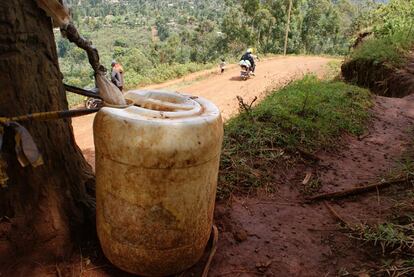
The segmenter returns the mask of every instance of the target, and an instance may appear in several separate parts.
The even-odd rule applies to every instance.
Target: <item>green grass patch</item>
[[[294,82],[280,91],[275,92],[268,96],[265,100],[252,110],[250,114],[244,113],[228,122],[226,126],[227,138],[234,142],[241,141],[240,148],[256,148],[277,146],[292,149],[299,147],[312,151],[333,146],[337,140],[338,136],[345,132],[357,135],[363,134],[364,123],[368,116],[367,108],[371,105],[370,93],[366,90],[340,82],[319,81],[315,76],[306,76],[303,80]]]
[[[225,197],[235,190],[245,191],[260,186],[264,186],[271,181],[274,168],[279,161],[283,161],[284,165],[289,167],[289,163],[294,163],[288,153],[302,152],[312,152],[323,149],[332,149],[337,145],[339,137],[344,133],[360,135],[364,132],[365,124],[369,117],[368,109],[372,104],[369,91],[361,88],[336,81],[321,81],[313,76],[305,76],[302,80],[296,81],[284,88],[271,94],[258,105],[247,112],[242,113],[228,122],[225,127],[225,134],[223,156],[221,167],[222,171],[219,192],[219,196]]]
[[[139,74],[134,72],[128,72],[128,69],[125,75],[126,86],[128,90],[140,86],[162,83],[171,80],[183,77],[189,74],[208,69],[210,69],[217,65],[213,63],[204,64],[194,63],[187,63],[185,64],[161,64],[154,68],[147,71],[143,74]]]
[[[343,57],[342,59],[338,59],[332,60],[328,62],[325,69],[326,73],[325,73],[323,78],[326,80],[330,81],[339,80],[341,79],[341,66],[343,62]]]
[[[373,61],[377,63],[387,63],[395,67],[401,67],[406,61],[406,57],[409,52],[413,48],[414,44],[414,30],[403,30],[405,31],[400,31],[393,34],[382,37],[374,38],[370,39],[365,42],[351,54],[350,58],[353,60],[369,60]]]

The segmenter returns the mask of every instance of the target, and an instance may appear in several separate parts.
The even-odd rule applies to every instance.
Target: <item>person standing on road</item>
[[[123,69],[121,65],[114,60],[113,60],[111,64],[112,70],[111,75],[111,79],[112,83],[120,89],[120,91],[123,91],[124,83]]]
[[[226,66],[226,63],[224,58],[222,58],[221,61],[220,66],[221,74],[223,74]]]

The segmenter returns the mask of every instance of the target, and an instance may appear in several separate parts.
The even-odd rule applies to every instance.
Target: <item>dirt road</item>
[[[203,97],[209,99],[219,107],[225,120],[238,111],[238,103],[235,96],[241,96],[247,101],[252,99],[256,96],[262,98],[268,91],[281,86],[290,80],[297,78],[307,73],[314,73],[318,75],[323,75],[327,68],[327,64],[333,58],[302,56],[291,56],[289,57],[277,57],[258,62],[256,76],[247,81],[242,81],[238,78],[239,70],[238,66],[229,66],[224,74],[219,74],[218,70],[199,72],[180,79],[157,85],[146,87],[148,89],[165,89],[178,91],[184,93]],[[92,127],[94,115],[73,119],[73,125],[76,141],[90,163],[94,164],[94,149]]]

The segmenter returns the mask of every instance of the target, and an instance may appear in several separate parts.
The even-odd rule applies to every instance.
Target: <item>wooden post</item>
[[[285,39],[284,50],[284,56],[286,56],[287,52],[288,36],[290,28],[290,21],[292,6],[292,0],[289,1],[288,17],[286,27]]]

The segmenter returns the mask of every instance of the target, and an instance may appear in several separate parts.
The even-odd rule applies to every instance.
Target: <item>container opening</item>
[[[127,94],[133,101],[135,106],[146,109],[159,112],[176,112],[189,111],[194,109],[197,105],[195,101],[188,97],[175,93],[164,93],[156,91],[147,91],[140,94]]]
[[[142,115],[152,118],[159,118],[166,119],[188,117],[198,115],[203,112],[203,108],[200,103],[189,96],[173,92],[150,90],[144,90],[140,91],[130,91],[124,97],[133,101],[133,106],[131,110]]]
[[[156,111],[165,112],[172,112],[177,111],[177,110],[173,108],[160,105],[148,104],[139,104],[135,103],[134,106],[142,108]]]

